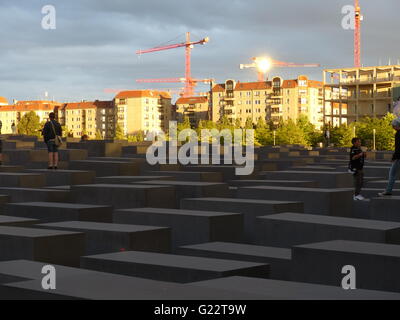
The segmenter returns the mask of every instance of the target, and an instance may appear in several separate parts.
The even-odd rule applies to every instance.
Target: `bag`
[[[61,137],[56,134],[55,128],[53,123],[50,119],[50,121],[54,135],[55,135],[55,140],[54,138],[55,144],[57,147],[61,146],[63,142]]]

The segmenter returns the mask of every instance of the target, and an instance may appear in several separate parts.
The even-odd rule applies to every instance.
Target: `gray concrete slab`
[[[0,226],[0,261],[23,259],[73,266],[79,266],[79,258],[85,253],[85,241],[83,233],[41,229],[22,227]]]
[[[114,222],[116,223],[145,225],[170,227],[172,230],[172,244],[173,248],[183,245],[191,244],[214,241],[223,241],[238,242],[242,240],[243,236],[243,216],[239,213],[234,213],[207,211],[184,210],[156,208],[139,208],[135,209],[117,210],[114,214]]]
[[[376,197],[372,198],[370,202],[370,215],[371,219],[381,220],[392,221],[400,222],[400,196],[393,196],[389,197],[384,197],[380,198]]]
[[[308,181],[288,180],[230,180],[232,181],[228,181],[229,185],[237,187],[256,186],[274,186],[295,187],[308,187],[310,188],[317,187],[317,182],[315,181]]]
[[[171,248],[171,229],[164,227],[159,227],[135,225],[108,223],[103,223],[79,221],[68,221],[64,222],[41,224],[35,226],[55,230],[65,230],[85,233],[86,237],[86,254],[89,255],[103,253],[108,253],[122,251],[131,251],[170,252]]]
[[[118,209],[134,208],[150,206],[169,208],[176,208],[176,196],[174,187],[159,185],[143,185],[105,184],[94,184],[92,185],[84,185],[72,186],[72,189],[75,202],[88,204],[111,205]]]
[[[209,182],[223,182],[223,176],[221,172],[207,172],[175,171],[162,171],[163,174],[171,176],[175,178],[174,180],[181,181],[188,181]],[[158,175],[161,173],[158,171],[150,171],[145,174],[154,175]]]
[[[283,281],[267,279],[260,279],[245,277],[237,277],[237,276],[199,282],[190,284],[190,285],[213,289],[237,290],[244,294],[247,293],[262,295],[264,300],[399,300],[400,295],[395,293],[369,290],[347,290],[334,286],[320,285],[296,282]]]
[[[48,189],[42,188],[44,189],[32,188],[12,188],[0,187],[0,194],[9,196],[9,201],[14,202],[32,202],[36,201],[47,202],[70,202],[70,195],[69,191],[62,190]]]
[[[70,203],[35,202],[24,202],[22,203],[11,203],[7,204],[4,210],[5,214],[16,217],[28,217],[40,220],[42,223],[51,222],[69,221],[72,220],[92,222],[112,222],[113,208],[109,206],[93,205]]]
[[[45,186],[46,184],[45,176],[41,174],[26,173],[16,172],[18,173],[8,172],[2,172],[0,175],[0,187],[11,187],[34,188],[39,188]]]
[[[81,267],[103,272],[120,274],[162,281],[185,283],[235,275],[242,275],[258,277],[268,277],[269,273],[269,265],[265,264],[230,260],[215,259],[165,254],[134,251],[124,252],[91,256],[86,256],[81,258]]]
[[[114,175],[126,176],[139,175],[139,163],[116,161],[105,161],[85,160],[80,161],[70,161],[69,166],[70,169],[74,170],[91,171],[95,171],[97,177],[108,176],[116,176]]]
[[[23,227],[27,226],[30,227],[35,224],[39,223],[40,221],[36,219],[26,218],[14,217],[12,216],[0,215],[0,226],[14,226]]]
[[[279,214],[257,217],[257,235],[259,244],[280,247],[291,247],[295,245],[334,240],[347,240],[386,243],[400,244],[400,223],[382,221],[325,216],[294,213],[281,213]]]
[[[95,171],[67,170],[60,170],[34,169],[30,169],[26,171],[34,173],[39,173],[45,176],[45,185],[48,186],[73,185],[85,184],[89,184],[94,183],[95,175]]]
[[[210,197],[229,197],[229,185],[224,183],[210,183],[206,182],[186,181],[161,181],[155,180],[153,181],[147,181],[137,182],[137,184],[150,185],[158,185],[171,186],[175,189],[176,197],[176,205],[179,206],[181,200],[185,198]]]
[[[324,188],[347,188],[353,186],[353,179],[352,175],[348,173],[332,172],[310,171],[300,171],[288,170],[286,171],[266,172],[260,173],[260,176],[268,180],[291,180],[316,181],[319,187]]]
[[[291,250],[289,249],[263,246],[259,246],[227,242],[212,242],[206,243],[179,247],[177,254],[210,258],[224,259],[262,263],[270,264],[270,274],[269,278],[274,279],[289,280],[291,276]]]
[[[339,216],[352,217],[353,213],[353,191],[348,189],[330,189],[308,188],[273,187],[263,186],[259,186],[255,187],[247,187],[239,188],[237,194],[239,198],[272,200],[289,201],[300,201],[304,202],[304,212],[306,213]]]
[[[400,262],[400,246],[398,245],[340,240],[332,241],[308,244],[293,247],[292,255],[293,267],[293,280],[331,285],[340,286],[344,276],[341,272],[343,267],[349,265],[354,266],[356,270],[356,284],[357,288],[364,289],[400,292],[400,275],[398,271]]]
[[[304,212],[304,206],[302,202],[265,200],[244,199],[225,198],[189,198],[181,200],[181,209],[227,212],[234,212],[243,214],[244,232],[244,241],[248,243],[255,243],[255,229],[256,217],[268,214],[273,214],[283,212]]]
[[[172,176],[165,175],[161,176],[160,175],[158,176],[118,176],[102,177],[98,177],[95,179],[95,183],[98,184],[128,184],[140,181],[162,180],[166,180],[170,181],[176,179]]]

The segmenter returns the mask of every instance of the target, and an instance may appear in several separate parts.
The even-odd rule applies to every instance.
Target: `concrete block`
[[[158,300],[162,301],[171,300],[197,300],[201,301],[208,300],[248,300],[261,299],[262,296],[229,290],[225,290],[165,282],[126,276],[76,268],[65,267],[60,265],[54,265],[57,272],[57,290],[44,291],[41,284],[43,276],[41,272],[44,263],[24,260],[0,262],[0,279],[8,278],[4,285],[0,285],[0,299],[54,300],[59,299],[74,300],[78,299],[99,300]],[[23,282],[9,283],[12,277],[15,282],[25,278],[32,279]]]
[[[112,205],[115,209],[137,208],[149,206],[168,208],[176,208],[175,191],[173,187],[156,185],[130,185],[108,184],[94,184],[92,185],[84,185],[72,186],[71,190],[72,190],[75,202],[80,203],[89,204]]]
[[[364,289],[400,292],[400,275],[398,271],[400,260],[400,246],[398,245],[367,242],[360,242],[341,240],[332,241],[308,244],[294,247],[292,251],[293,271],[293,280],[298,281],[340,286],[344,276],[341,272],[343,267],[349,265],[355,267],[356,271],[356,283],[358,289]]]
[[[255,294],[263,297],[262,300],[330,300],[334,301],[339,300],[399,300],[399,294],[387,292],[360,289],[356,290],[344,290],[340,287],[294,282],[266,279],[261,279],[235,276],[199,282],[189,284],[192,286],[198,286],[202,288],[232,290],[238,291],[244,294]]]
[[[114,213],[114,223],[133,224],[169,227],[172,229],[172,244],[173,248],[184,245],[216,241],[221,241],[238,242],[242,240],[243,232],[243,219],[242,215],[238,213],[234,213],[207,211],[181,210],[175,209],[152,208],[140,208],[136,209],[119,210]]]
[[[0,260],[3,261],[19,259],[23,259],[73,266],[79,266],[79,258],[85,253],[85,239],[83,233],[52,230],[38,229],[22,227],[0,226]]]
[[[244,231],[244,241],[250,243],[254,243],[256,239],[254,230],[255,232],[256,217],[283,212],[304,212],[304,206],[302,202],[283,201],[265,200],[240,199],[222,198],[189,198],[181,200],[181,209],[192,210],[217,211],[222,212],[231,212],[240,213],[243,215]]]
[[[124,252],[91,256],[86,256],[81,258],[81,267],[93,270],[104,272],[113,273],[162,281],[186,283],[235,275],[251,276],[256,277],[268,277],[269,273],[269,265],[265,264],[246,262],[231,260],[225,260],[194,257],[134,251]]]
[[[94,222],[112,222],[113,208],[109,206],[93,205],[70,203],[40,202],[24,202],[22,203],[11,203],[6,205],[4,212],[8,215],[16,217],[28,217],[38,219],[43,223],[48,222],[56,222],[72,220]]]
[[[228,181],[229,185],[237,187],[256,186],[282,186],[287,187],[285,186],[292,187],[308,187],[310,188],[317,187],[317,182],[313,181],[306,181],[286,180],[230,180],[232,181]]]
[[[40,220],[27,218],[22,218],[10,216],[0,215],[0,226],[13,226],[24,227],[29,226],[29,227],[40,222],[38,221]]]
[[[258,244],[280,247],[291,247],[295,245],[334,240],[345,240],[400,244],[400,223],[370,220],[314,215],[291,213],[280,213],[280,214],[257,217],[257,228]]]
[[[39,174],[27,173],[7,173],[2,172],[4,173],[0,173],[0,187],[10,187],[33,188],[39,188],[45,186],[46,181],[44,175]]]
[[[277,172],[266,172],[259,174],[264,178],[270,180],[289,180],[291,179],[307,181],[317,181],[318,187],[325,188],[351,188],[353,185],[353,179],[352,175],[347,173],[331,172],[305,171],[281,171]]]
[[[139,165],[136,163],[122,162],[100,161],[96,161],[84,160],[82,161],[71,161],[69,167],[72,170],[95,171],[96,176],[100,177],[107,176],[132,176],[139,175]]]
[[[370,204],[370,215],[371,219],[379,220],[392,221],[400,222],[400,196],[393,196],[389,197],[384,197],[380,198],[376,197],[371,199]]]
[[[36,225],[39,227],[56,230],[65,230],[78,232],[82,232],[86,234],[86,255],[124,251],[135,251],[170,252],[171,246],[171,231],[169,228],[148,226],[133,225],[109,223],[103,223],[79,221],[68,221],[64,222],[51,223]]]
[[[272,279],[289,280],[291,272],[291,251],[290,249],[260,246],[235,243],[221,242],[210,242],[212,243],[207,243],[185,246],[180,247],[176,252],[183,255],[185,255],[221,259],[254,262],[268,264],[270,265],[270,278]]]
[[[30,169],[29,172],[42,174],[45,178],[45,185],[48,186],[73,185],[85,184],[89,184],[94,183],[95,175],[95,171],[66,170],[58,170],[36,169]]]
[[[109,177],[99,177],[95,178],[95,183],[98,184],[128,184],[135,183],[139,181],[144,181],[165,180],[169,180],[167,181],[175,180],[175,178],[171,176],[111,176]]]
[[[354,201],[353,198],[353,191],[349,189],[329,189],[307,188],[274,187],[273,187],[247,187],[239,188],[237,195],[240,198],[255,199],[267,199],[285,201],[300,201],[304,202],[304,213],[338,216],[352,217]]]
[[[162,171],[163,174],[171,176],[175,178],[174,180],[183,181],[209,182],[217,182],[215,183],[223,182],[223,176],[221,172],[201,172],[179,171]],[[158,175],[161,173],[158,171],[150,171],[146,174],[153,175]]]
[[[10,188],[0,187],[0,194],[9,196],[9,202],[30,202],[34,201],[49,202],[67,202],[70,200],[68,191],[47,189],[27,188]]]
[[[156,180],[152,181],[145,181],[137,182],[137,184],[150,185],[170,186],[174,188],[176,192],[176,203],[178,207],[181,200],[185,198],[210,197],[229,197],[229,188],[228,184],[222,183],[209,183],[205,182],[183,181],[165,181]]]

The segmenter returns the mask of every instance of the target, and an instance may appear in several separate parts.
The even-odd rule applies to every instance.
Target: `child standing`
[[[349,170],[353,173],[354,181],[354,189],[355,187],[354,200],[357,201],[361,201],[366,200],[361,194],[362,189],[364,181],[364,174],[363,170],[365,158],[366,158],[366,153],[362,151],[361,146],[361,138],[353,138],[352,141],[353,146],[351,148],[350,153],[350,157]]]

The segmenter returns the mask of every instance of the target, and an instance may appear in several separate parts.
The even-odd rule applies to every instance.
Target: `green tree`
[[[256,125],[255,134],[255,144],[264,146],[273,144],[273,138],[272,133],[269,126],[266,123],[264,119],[260,117]]]
[[[251,117],[248,117],[246,120],[245,125],[245,129],[254,129],[254,126],[253,121]]]
[[[40,122],[40,118],[34,111],[30,111],[30,112],[25,114],[21,119],[18,124],[17,127],[19,134],[38,136],[42,136],[40,131],[43,127],[41,123]]]
[[[115,140],[124,140],[125,138],[124,132],[123,131],[120,125],[118,123],[116,126],[114,137]]]
[[[96,140],[103,140],[103,137],[101,131],[98,129],[97,129],[95,137]]]
[[[317,130],[313,124],[311,123],[306,115],[300,115],[300,116],[297,120],[297,124],[301,129],[304,132],[306,141],[308,145],[313,146],[317,146],[318,143],[323,142],[323,135],[322,131]]]
[[[290,119],[289,120],[285,122],[281,122],[276,131],[276,141],[278,145],[294,144],[307,145],[309,145],[308,144],[305,133],[304,132],[297,124],[297,123]]]
[[[394,114],[388,113],[385,117],[381,118],[375,118],[365,117],[360,121],[356,123],[356,135],[362,139],[363,144],[370,148],[373,148],[373,134],[374,128],[376,131],[376,150],[393,150],[395,141],[394,136],[394,131],[391,124],[394,119],[396,118]]]
[[[354,136],[354,134],[353,127],[346,124],[342,124],[341,126],[337,126],[330,129],[330,142],[334,144],[337,147],[350,147],[351,145],[351,141]]]
[[[140,131],[132,135],[130,135],[126,138],[128,138],[128,142],[143,142],[145,138],[145,135],[143,131]]]

